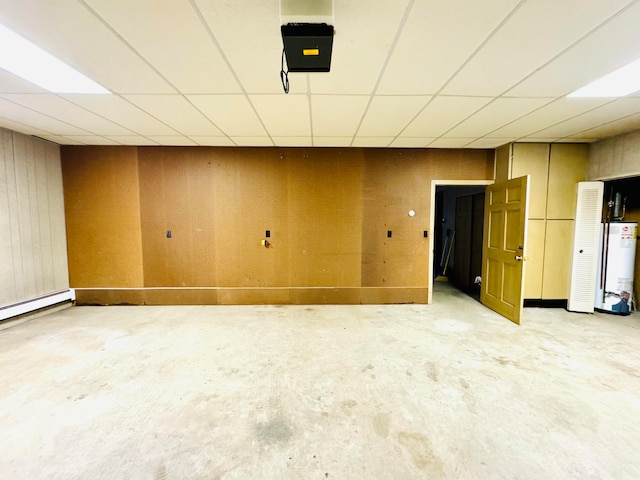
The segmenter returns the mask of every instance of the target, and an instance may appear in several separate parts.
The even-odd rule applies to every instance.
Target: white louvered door
[[[594,307],[598,252],[599,246],[599,231],[601,220],[604,183],[597,181],[595,182],[579,182],[578,188],[574,236],[573,255],[569,297],[567,310],[578,312],[593,313]]]

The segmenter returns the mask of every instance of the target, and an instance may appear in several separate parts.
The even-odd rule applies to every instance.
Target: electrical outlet
[[[167,230],[166,233],[166,238],[170,239],[171,237],[172,239],[172,232],[171,230]]]
[[[428,238],[428,231],[426,230],[423,231],[423,236],[424,238]]]
[[[390,230],[387,231],[387,236],[388,238],[392,238],[392,231]]]
[[[270,230],[266,230],[265,235],[266,238],[270,238]]]

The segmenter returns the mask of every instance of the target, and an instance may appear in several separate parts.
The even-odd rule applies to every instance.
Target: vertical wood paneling
[[[72,287],[88,286],[95,287],[139,287],[143,285],[140,216],[140,200],[136,148],[89,147],[66,150],[63,146],[62,170],[64,182],[64,200],[67,230],[70,280]]]
[[[17,297],[14,270],[14,258],[12,240],[12,229],[10,199],[10,190],[13,190],[13,179],[7,174],[11,170],[8,165],[13,162],[10,133],[4,130],[0,130],[0,260],[0,301],[0,305],[8,304],[14,301]]]
[[[45,144],[46,166],[46,174],[48,190],[49,225],[51,230],[51,253],[53,268],[53,290],[56,291],[65,289],[69,287],[69,277],[67,255],[67,244],[64,205],[63,182],[60,155],[60,149],[57,145],[51,144]]]
[[[20,134],[0,129],[0,255],[2,259],[0,270],[0,305],[7,305],[68,288],[67,257],[64,230],[64,213],[62,209],[63,190],[61,176],[54,173],[60,169],[60,156],[58,146]]]
[[[141,147],[136,149],[140,200],[138,215],[142,254],[139,264],[131,263],[131,269],[142,268],[145,287],[198,287],[241,288],[243,293],[219,293],[218,300],[276,298],[261,288],[292,288],[277,295],[292,302],[343,300],[357,303],[361,297],[360,287],[380,287],[366,298],[369,303],[387,287],[408,287],[425,291],[397,296],[384,294],[380,300],[394,298],[419,301],[415,295],[426,295],[429,261],[428,240],[422,236],[429,224],[429,198],[432,179],[493,179],[494,151],[277,148]],[[100,206],[119,202],[121,194],[103,181],[81,209],[73,205],[75,183],[67,183],[67,175],[76,177],[78,188],[90,189],[96,177],[107,178],[98,161],[84,165],[100,148],[70,147],[64,149],[65,185],[69,231],[70,259],[82,255],[83,245],[77,241],[76,223],[91,224],[103,211]],[[98,258],[100,264],[86,270],[87,277],[73,287],[91,288],[107,275],[124,288],[125,272]],[[269,249],[259,245],[267,230],[271,232]],[[114,236],[102,237],[113,251]],[[316,287],[335,287],[326,295]],[[393,230],[393,238],[387,241],[386,230]],[[171,300],[168,290],[160,296]],[[407,216],[410,209],[417,213],[414,217]],[[166,238],[166,230],[171,230],[172,238]]]

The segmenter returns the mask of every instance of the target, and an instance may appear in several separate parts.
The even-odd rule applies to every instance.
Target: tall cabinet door
[[[571,311],[592,313],[594,308],[599,240],[599,233],[602,211],[602,203],[604,187],[603,182],[579,182],[578,189],[572,263],[570,290],[567,309]]]

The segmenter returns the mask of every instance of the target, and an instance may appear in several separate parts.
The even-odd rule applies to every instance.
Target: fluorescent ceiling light
[[[94,81],[32,43],[3,26],[0,25],[0,67],[28,81],[54,93],[108,94],[112,93]]]
[[[622,97],[634,92],[640,90],[640,59],[637,60],[610,73],[599,79],[592,82],[568,95],[568,97]]]

